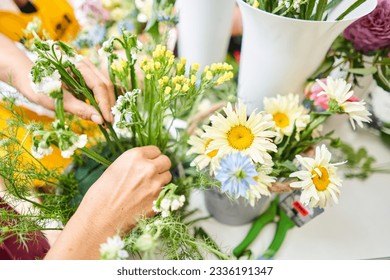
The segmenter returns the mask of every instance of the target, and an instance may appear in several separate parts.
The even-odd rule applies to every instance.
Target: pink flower
[[[306,97],[314,101],[314,105],[321,108],[321,109],[326,110],[328,109],[328,96],[326,95],[319,95],[323,90],[321,86],[316,82],[312,82],[307,85],[304,92]],[[326,79],[322,79],[321,81],[326,84]]]
[[[383,49],[390,46],[390,0],[378,0],[378,4],[376,8],[369,14],[361,18],[349,26],[344,32],[344,36],[346,39],[351,41],[356,49],[365,53],[372,51]]]
[[[329,97],[325,94],[323,94],[319,95],[324,91],[320,84],[317,82],[311,82],[306,86],[304,91],[306,98],[312,100],[315,106],[320,108],[324,110],[328,110],[329,106],[328,103]],[[353,102],[358,102],[360,101],[358,97],[357,97],[353,95],[346,101]],[[326,85],[327,83],[327,79],[321,79],[321,82],[325,84]]]

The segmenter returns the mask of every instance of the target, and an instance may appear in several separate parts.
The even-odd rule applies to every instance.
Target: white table
[[[390,257],[390,174],[375,174],[365,181],[355,180],[344,180],[339,204],[326,208],[325,212],[301,228],[295,227],[289,231],[284,242],[274,259],[283,259],[290,260],[294,259],[321,260],[364,259]],[[383,144],[379,138],[366,130],[360,129],[354,132],[348,122],[340,122],[340,117],[336,116],[326,126],[326,130],[337,128],[337,135],[350,144],[355,143],[357,148],[363,146],[376,158],[378,163],[390,162],[390,149]],[[215,219],[211,218],[196,224],[203,227],[225,252],[230,252],[244,238],[251,225],[235,226],[230,226],[219,223]],[[275,227],[274,223],[265,227],[250,248],[256,257],[267,249],[273,238]],[[208,213],[204,205],[203,195],[200,191],[193,193],[190,204],[191,208],[199,208],[198,216],[207,216]]]

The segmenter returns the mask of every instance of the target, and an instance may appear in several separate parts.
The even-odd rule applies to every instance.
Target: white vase
[[[371,12],[376,6],[378,0],[368,0],[339,22],[334,20],[356,0],[344,0],[339,5],[329,16],[327,21],[318,21],[300,20],[274,15],[252,7],[242,0],[237,0],[242,15],[243,25],[243,36],[239,74],[238,96],[248,107],[249,112],[256,108],[263,109],[263,97],[301,91],[305,81],[317,68],[321,63],[333,41],[346,27],[359,18]]]
[[[227,52],[231,31],[233,15],[233,11],[235,6],[235,0],[177,0],[176,7],[179,15],[178,32],[178,50],[179,56],[187,58],[187,66],[198,62],[202,68],[207,65],[224,61]]]

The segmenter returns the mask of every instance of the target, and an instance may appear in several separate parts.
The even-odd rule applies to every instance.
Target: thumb
[[[64,108],[66,112],[73,114],[85,120],[90,120],[98,124],[103,124],[103,121],[104,122],[102,117],[96,109],[92,106],[78,99],[71,94],[69,93],[64,93],[64,98],[63,96],[64,104]]]

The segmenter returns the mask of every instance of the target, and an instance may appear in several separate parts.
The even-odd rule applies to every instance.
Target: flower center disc
[[[254,136],[251,130],[251,129],[241,125],[239,125],[230,129],[230,130],[227,134],[227,139],[231,147],[232,147],[238,150],[244,150],[250,147],[253,142],[254,138]]]
[[[207,153],[207,156],[211,158],[215,157],[218,153],[218,149],[214,150],[210,151],[212,152]],[[206,151],[209,145],[212,141],[212,139],[211,139],[207,141],[205,145],[205,149]]]
[[[290,121],[287,115],[283,113],[279,112],[273,115],[273,119],[277,127],[283,128],[289,125]]]
[[[322,191],[326,190],[330,182],[329,178],[329,174],[326,168],[322,167],[318,167],[319,171],[321,172],[321,176],[318,174],[316,170],[313,170],[311,174],[315,176],[312,179],[313,183],[318,191]]]

